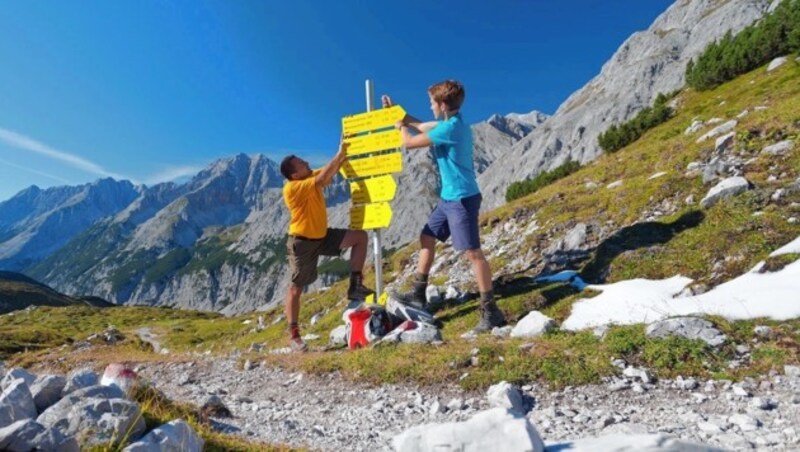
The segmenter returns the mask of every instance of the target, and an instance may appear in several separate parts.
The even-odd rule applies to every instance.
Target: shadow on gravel
[[[655,245],[662,245],[668,242],[676,235],[688,229],[694,228],[701,224],[705,217],[704,213],[698,210],[694,210],[686,213],[671,223],[653,222],[639,223],[619,230],[596,247],[593,257],[582,270],[580,275],[584,281],[591,284],[604,283],[608,275],[610,265],[616,257],[625,252]]]

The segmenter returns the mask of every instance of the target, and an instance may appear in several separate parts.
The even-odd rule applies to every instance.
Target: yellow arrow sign
[[[379,175],[402,171],[402,156],[400,152],[394,152],[394,153],[372,156],[364,158],[347,160],[341,167],[340,170],[346,179]]]
[[[384,175],[355,182],[351,182],[350,186],[353,204],[366,204],[386,201],[390,201],[395,197],[397,186],[391,175]]]
[[[395,148],[399,148],[402,144],[402,137],[400,131],[395,129],[386,131],[368,134],[349,138],[345,140],[349,145],[347,149],[347,155],[356,155]]]
[[[388,227],[391,221],[392,215],[391,207],[388,203],[382,202],[351,207],[350,212],[350,228],[358,230],[375,229]]]
[[[344,135],[351,135],[392,126],[398,121],[402,120],[407,113],[398,105],[392,107],[380,109],[369,112],[349,116],[342,118],[342,127]]]

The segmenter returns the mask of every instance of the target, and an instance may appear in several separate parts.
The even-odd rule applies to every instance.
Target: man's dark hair
[[[291,174],[294,173],[294,166],[291,161],[297,157],[294,155],[290,155],[285,157],[282,161],[280,166],[280,170],[282,174],[287,180],[291,180]]]

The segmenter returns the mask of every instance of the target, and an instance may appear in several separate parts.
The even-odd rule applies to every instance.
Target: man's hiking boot
[[[374,295],[375,293],[374,291],[360,284],[356,285],[351,284],[348,290],[347,296],[349,300],[358,300],[362,301],[366,299],[370,295]]]
[[[289,340],[290,347],[293,352],[304,352],[308,350],[307,344],[299,337],[294,337]]]
[[[505,325],[506,321],[503,313],[497,306],[495,302],[489,302],[480,306],[481,312],[481,316],[479,322],[471,331],[477,334],[489,332],[495,327],[500,327]]]

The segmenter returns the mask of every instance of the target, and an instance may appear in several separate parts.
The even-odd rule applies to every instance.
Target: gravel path
[[[289,373],[277,369],[258,367],[245,371],[231,358],[186,363],[149,365],[139,370],[142,376],[152,381],[171,398],[201,405],[211,394],[220,396],[234,415],[233,419],[218,419],[227,431],[260,440],[324,450],[387,450],[393,436],[411,426],[425,423],[464,420],[489,406],[483,393],[466,393],[457,387],[425,388],[403,385],[370,386],[348,382],[336,374],[319,377]],[[617,433],[663,433],[689,440],[739,450],[755,447],[772,450],[800,450],[800,375],[794,376],[770,376],[737,384],[722,381],[664,380],[651,384],[634,378],[552,392],[541,386],[525,386],[521,389],[534,409],[527,415],[547,442]]]

